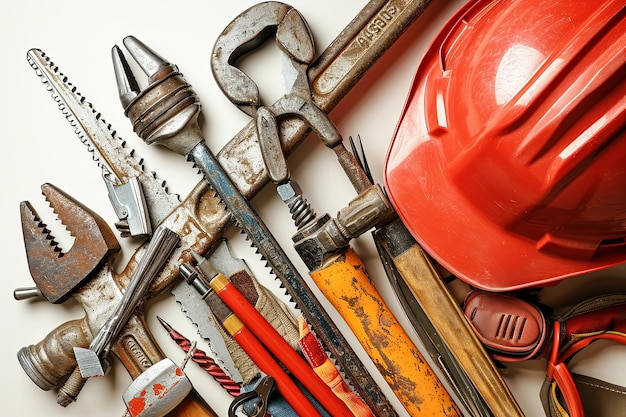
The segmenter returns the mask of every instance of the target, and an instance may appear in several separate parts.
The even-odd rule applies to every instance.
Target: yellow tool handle
[[[347,323],[365,350],[409,414],[413,416],[461,416],[460,412],[447,391],[408,335],[399,323],[371,281],[363,264],[351,248],[350,248],[328,260],[322,268],[309,273],[325,297],[330,301]]]
[[[523,417],[524,415],[514,397],[489,356],[469,324],[459,306],[452,296],[422,249],[416,244],[394,259],[394,264],[414,296],[445,343],[457,361],[495,416]]]

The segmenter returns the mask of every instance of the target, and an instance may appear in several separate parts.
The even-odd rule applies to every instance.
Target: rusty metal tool
[[[93,157],[98,164],[106,164],[123,183],[138,175],[143,187],[151,221],[154,226],[163,222],[178,232],[183,230],[180,254],[182,263],[191,259],[181,247],[192,247],[196,252],[204,253],[223,233],[232,220],[204,181],[200,181],[189,195],[181,203],[175,195],[167,193],[162,181],[143,171],[140,162],[115,134],[95,109],[85,113],[86,121],[69,106],[60,107],[76,129],[79,138],[94,152]],[[405,30],[424,10],[430,1],[405,0],[401,1],[372,0],[367,3],[308,70],[314,100],[322,110],[329,113]],[[62,324],[51,332],[40,342],[28,348],[30,375],[44,389],[51,389],[76,366],[71,347],[78,343],[70,335],[78,335],[83,346],[88,346],[90,335],[89,323],[98,320],[98,315],[107,313],[107,307],[88,295],[98,284],[115,298],[119,288],[124,288],[137,262],[131,259],[124,270],[116,276],[95,276],[93,283],[75,297],[88,314],[84,318]],[[244,196],[251,198],[258,193],[268,180],[257,144],[255,125],[251,121],[225,145],[216,155]],[[144,368],[164,358],[141,317],[133,318],[118,339],[114,350],[132,377],[138,376]],[[395,415],[394,411],[367,372],[359,370],[359,363],[350,365],[350,356],[342,358],[340,352],[333,351],[333,356],[340,363],[343,359],[342,371],[377,415]],[[49,77],[49,82],[43,84],[51,91],[55,101],[63,92],[65,97],[75,97],[76,101],[91,105],[41,51],[29,51],[29,62],[43,79]],[[308,127],[300,120],[295,119],[281,122],[286,154],[291,153],[307,135]],[[150,290],[149,298],[163,291],[179,278],[178,265],[173,262],[167,265]],[[327,334],[317,333],[331,350],[343,344],[343,336],[333,340]],[[202,412],[202,400],[197,395],[187,405],[199,416]],[[84,132],[77,127],[86,126]],[[144,249],[139,248],[136,255]]]
[[[20,204],[21,221],[27,260],[31,274],[37,286],[38,293],[50,302],[57,303],[61,302],[78,290],[89,278],[98,275],[101,270],[109,268],[120,249],[119,244],[108,225],[100,216],[52,184],[47,183],[42,185],[42,193],[61,221],[76,238],[70,250],[64,253],[30,202],[25,201]],[[55,379],[51,379],[47,373],[38,371],[40,363],[33,362],[30,348],[23,348],[18,353],[18,360],[26,372],[37,385],[43,389],[50,389],[59,382]]]
[[[148,144],[159,143],[191,159],[202,172],[207,181],[220,197],[229,212],[270,266],[272,271],[283,284],[300,309],[317,332],[324,335],[342,369],[349,369],[353,373],[367,373],[358,358],[314,295],[305,281],[293,265],[267,227],[246,198],[240,192],[207,146],[197,120],[200,109],[200,103],[191,86],[187,84],[175,65],[168,62],[134,37],[126,37],[123,43],[149,78],[146,90],[140,91],[121,50],[117,47],[113,47],[113,58],[121,101],[136,133]],[[369,384],[370,397],[376,387]],[[381,394],[375,393],[376,402],[380,402]],[[291,8],[285,5],[283,13]]]
[[[41,186],[43,195],[75,238],[74,244],[67,252],[63,252],[56,242],[30,202],[25,201],[20,204],[21,221],[25,248],[30,272],[39,294],[52,303],[62,303],[78,288],[93,277],[120,252],[120,245],[107,224],[100,216],[52,184],[46,183]],[[34,295],[33,290],[26,293]]]
[[[77,397],[88,378],[105,374],[105,369],[110,366],[108,355],[115,340],[145,295],[150,285],[174,250],[180,241],[179,235],[164,226],[160,226],[155,232],[132,277],[126,290],[116,308],[93,338],[88,349],[77,347],[73,348],[78,366],[60,389],[58,399],[59,404],[65,406],[74,401]]]
[[[61,325],[38,344],[22,348],[18,353],[18,360],[29,377],[42,389],[48,390],[58,386],[76,368],[77,364],[73,348],[88,348],[93,334],[105,325],[123,296],[114,278],[112,263],[119,250],[119,245],[112,231],[101,217],[59,189],[49,184],[43,184],[42,191],[58,217],[76,237],[72,248],[65,253],[55,242],[54,238],[30,203],[26,202],[21,203],[21,217],[28,262],[33,277],[38,277],[37,286],[45,298],[58,301],[73,296],[85,309],[88,314],[85,318],[71,321]],[[150,359],[162,355],[146,330],[145,323],[134,314],[122,330],[131,333],[133,337],[124,336],[124,344],[134,352],[143,354],[143,368],[148,368],[152,363]],[[188,411],[199,416],[216,416],[194,390],[172,415],[185,415]],[[79,370],[76,377],[83,382]],[[87,281],[81,273],[90,277]],[[120,351],[116,349],[116,353],[121,356]],[[103,303],[103,299],[112,301]]]

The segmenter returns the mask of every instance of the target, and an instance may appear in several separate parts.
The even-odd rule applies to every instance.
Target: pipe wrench
[[[42,192],[59,217],[76,237],[73,247],[62,256],[49,231],[29,202],[23,202],[20,207],[24,238],[30,270],[41,294],[50,301],[59,303],[71,296],[83,307],[86,313],[85,317],[62,324],[38,344],[22,348],[18,353],[18,360],[29,377],[42,389],[49,390],[60,385],[69,374],[75,375],[68,389],[75,388],[74,379],[78,378],[79,385],[83,383],[74,354],[74,348],[87,348],[96,332],[104,326],[115,311],[118,303],[123,297],[118,275],[113,270],[112,263],[120,248],[115,237],[105,221],[95,213],[59,189],[49,184],[43,184]],[[113,350],[135,378],[163,355],[147,329],[143,317],[135,312],[129,318]],[[172,415],[216,416],[196,391],[192,391],[189,395],[175,410]],[[142,357],[139,366],[133,366],[132,357],[138,354]],[[66,396],[60,396],[59,400],[65,400]]]

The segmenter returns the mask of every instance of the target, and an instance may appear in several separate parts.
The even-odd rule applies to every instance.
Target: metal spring
[[[287,203],[290,212],[294,221],[295,226],[299,228],[301,225],[306,224],[315,219],[316,215],[314,211],[306,199],[302,195],[298,195]]]

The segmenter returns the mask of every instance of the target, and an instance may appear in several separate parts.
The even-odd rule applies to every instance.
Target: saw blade
[[[197,291],[185,282],[180,280],[171,287],[171,292],[182,311],[191,322],[197,327],[199,335],[207,342],[213,358],[229,375],[236,382],[241,384],[243,379],[231,356],[225,343],[217,327],[218,325],[212,318],[211,312],[205,301],[198,295]]]
[[[147,204],[150,208],[150,219],[153,225],[159,224],[180,202],[180,196],[168,192],[165,181],[158,179],[154,172],[145,172],[141,159],[137,158],[133,149],[125,147],[125,141],[117,135],[114,129],[78,90],[43,51],[36,49],[30,49],[27,54],[27,60],[40,78],[81,141],[92,155],[92,158],[107,176],[111,177],[119,183],[126,183],[135,176],[141,183]]]
[[[204,299],[199,295],[197,291],[184,281],[176,283],[170,290],[183,312],[198,329],[198,334],[207,341],[213,357],[230,375],[232,379],[239,383],[243,382],[243,377],[233,359],[218,328],[219,324],[215,321],[208,305]],[[240,271],[244,270],[252,274],[247,264],[243,259],[235,257],[227,241],[223,238],[212,252],[207,255],[212,265],[228,276]]]

